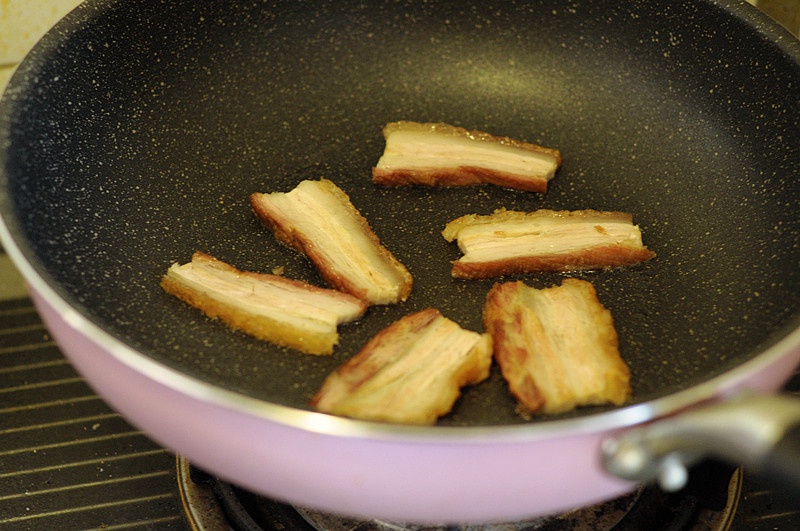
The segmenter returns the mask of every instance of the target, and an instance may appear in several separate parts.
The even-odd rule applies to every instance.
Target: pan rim
[[[686,408],[721,397],[721,391],[780,360],[794,354],[800,363],[800,324],[795,317],[794,329],[769,347],[745,362],[708,380],[683,390],[644,402],[607,411],[568,419],[541,420],[528,424],[473,426],[405,426],[342,418],[265,401],[217,386],[180,372],[140,352],[95,323],[67,301],[26,256],[31,255],[18,243],[6,218],[8,214],[0,209],[0,243],[22,275],[29,287],[54,309],[69,327],[98,345],[122,364],[166,387],[205,403],[212,404],[253,417],[290,427],[332,436],[413,442],[449,442],[494,443],[500,441],[528,441],[626,428],[674,414]],[[735,3],[728,0],[706,0],[710,3],[737,15],[749,23],[759,22],[754,31],[770,36],[773,43],[784,53],[800,58],[800,40],[786,37],[791,34],[752,5]],[[73,12],[57,25],[62,30],[73,31],[68,28],[79,16]],[[114,4],[88,1],[78,8],[88,10]],[[9,116],[2,111],[0,123]],[[51,44],[59,40],[50,33]],[[20,85],[12,79],[8,87]]]
[[[326,436],[396,442],[489,444],[523,442],[620,430],[672,415],[691,407],[722,398],[750,375],[765,369],[794,353],[800,365],[800,325],[760,353],[741,364],[708,380],[683,390],[644,402],[602,412],[564,419],[538,419],[534,422],[508,425],[462,426],[411,426],[376,422],[340,417],[270,402],[217,386],[181,372],[145,355],[101,327],[72,306],[36,269],[14,238],[3,213],[0,211],[0,242],[30,289],[55,311],[70,329],[98,346],[123,365],[164,387],[203,403],[219,407],[256,419]]]

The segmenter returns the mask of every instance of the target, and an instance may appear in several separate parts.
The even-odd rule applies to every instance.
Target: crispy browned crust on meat
[[[427,309],[404,317],[387,327],[372,338],[361,351],[329,375],[311,402],[312,407],[322,412],[367,420],[406,424],[429,425],[451,410],[460,393],[462,387],[480,382],[488,377],[491,363],[491,338],[487,335],[463,329],[434,309]]]
[[[406,300],[411,293],[413,280],[405,266],[383,245],[366,220],[354,206],[347,194],[329,180],[303,181],[291,192],[255,193],[251,195],[250,201],[253,212],[273,233],[280,241],[305,254],[317,267],[324,279],[335,288],[353,295],[371,304],[388,304]]]
[[[483,184],[491,184],[519,190],[542,193],[546,192],[548,183],[553,177],[562,160],[558,150],[512,139],[441,123],[422,123],[402,121],[387,124],[383,131],[386,142],[384,153],[372,171],[374,183],[389,186],[419,185],[428,186],[467,186]],[[529,164],[523,165],[521,160],[527,160]]]
[[[484,279],[505,276],[518,275],[541,271],[567,271],[588,270],[623,266],[635,264],[652,259],[654,255],[646,249],[634,249],[614,245],[593,247],[574,254],[554,254],[522,257],[475,263],[454,262],[451,272],[453,277],[464,279]]]
[[[549,414],[562,413],[583,405],[622,404],[628,399],[631,393],[629,368],[619,354],[618,338],[610,311],[602,306],[592,285],[586,281],[568,278],[559,286],[538,290],[519,282],[496,283],[487,296],[483,316],[485,330],[493,337],[494,357],[499,365],[512,393],[527,411]]]
[[[162,278],[161,287],[167,292],[201,311],[209,317],[219,319],[232,328],[278,345],[290,347],[309,354],[331,354],[338,341],[338,324],[355,320],[365,313],[367,305],[359,299],[336,290],[321,288],[305,283],[270,274],[241,271],[198,250],[192,257],[191,262],[183,265],[173,264]]]
[[[572,211],[556,211],[544,209],[528,213],[501,209],[490,215],[465,215],[447,224],[441,235],[448,241],[457,240],[464,256],[453,262],[452,277],[468,279],[480,279],[542,271],[562,271],[596,269],[631,265],[652,259],[657,255],[643,244],[640,230],[633,222],[630,213],[588,210]]]

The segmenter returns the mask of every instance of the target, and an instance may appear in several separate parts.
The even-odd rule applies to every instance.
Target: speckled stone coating
[[[633,367],[634,401],[643,401],[686,387],[735,366],[795,321],[799,301],[797,194],[799,92],[798,42],[755,10],[696,2],[574,2],[447,4],[303,2],[280,7],[256,2],[234,8],[209,2],[155,2],[134,7],[123,2],[87,2],[51,33],[26,61],[9,90],[2,119],[3,207],[5,220],[37,267],[79,310],[143,352],[171,366],[235,391],[302,408],[327,372],[389,321],[431,304],[466,327],[480,329],[480,306],[490,283],[453,281],[447,272],[458,251],[439,237],[440,228],[459,215],[496,209],[600,209],[632,212],[659,259],[637,268],[586,273],[616,318],[623,354]],[[287,276],[321,283],[309,262],[274,241],[249,212],[245,199],[254,191],[288,190],[301,180],[325,176],[344,188],[387,246],[410,268],[417,285],[406,305],[372,311],[362,323],[344,328],[341,347],[331,360],[313,360],[242,337],[197,316],[160,292],[157,280],[169,265],[201,249],[242,268],[261,270],[284,267]],[[488,188],[461,190],[385,189],[371,185],[368,172],[382,152],[381,126],[399,118],[449,122],[560,148],[565,161],[545,196]],[[451,421],[458,423],[506,423],[518,420],[498,378],[468,394]],[[537,275],[527,279],[542,286],[558,282],[555,276]]]

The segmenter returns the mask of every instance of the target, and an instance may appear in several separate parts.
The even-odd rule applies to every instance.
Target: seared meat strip
[[[410,185],[443,186],[463,186],[487,183],[520,190],[544,193],[561,162],[560,151],[524,142],[440,123],[422,123],[401,121],[385,125],[383,132],[386,142],[384,153],[372,171],[374,183],[390,186]]]
[[[488,294],[483,315],[485,329],[493,338],[494,354],[512,393],[527,411],[551,414],[568,411],[580,405],[621,404],[630,396],[629,369],[618,353],[618,339],[611,314],[598,300],[594,288],[589,282],[568,277],[560,286],[538,290],[519,282],[495,284]]]
[[[448,223],[441,235],[448,241],[457,240],[463,256],[453,263],[452,274],[455,278],[478,279],[539,271],[584,270],[635,264],[655,258],[656,254],[644,246],[639,228],[633,224],[631,214],[619,212],[603,212],[591,210],[571,211],[540,210],[528,213],[500,209],[491,215],[467,215]]]
[[[318,181],[303,181],[290,192],[254,193],[251,197],[251,205],[254,212],[265,225],[270,228],[278,239],[308,256],[331,286],[351,294],[371,304],[388,304],[403,301],[409,296],[412,288],[412,277],[405,267],[382,245],[366,220],[353,205],[346,193],[329,180],[322,179]]]
[[[192,257],[191,262],[183,265],[173,264],[161,280],[161,288],[202,311],[211,318],[218,318],[233,328],[278,345],[291,347],[309,354],[331,354],[338,341],[337,324],[356,320],[365,313],[367,306],[361,299],[335,290],[321,288],[275,275],[241,271],[198,250]]]
[[[404,317],[383,330],[371,339],[359,353],[330,374],[310,404],[321,412],[363,419],[397,423],[427,425],[433,424],[438,417],[450,411],[463,386],[480,382],[488,377],[491,363],[491,340],[488,335],[462,329],[458,324],[444,317],[435,309],[427,309]]]

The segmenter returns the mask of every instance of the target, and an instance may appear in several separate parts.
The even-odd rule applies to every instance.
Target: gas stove
[[[720,464],[709,463],[695,470],[691,483],[680,495],[667,494],[655,487],[644,487],[632,493],[611,501],[580,508],[560,514],[555,514],[523,521],[465,525],[418,525],[374,519],[370,520],[356,519],[318,511],[309,508],[285,505],[250,493],[206,474],[179,459],[178,480],[188,507],[192,509],[186,515],[197,529],[217,529],[221,522],[234,522],[234,529],[291,529],[329,531],[540,531],[558,530],[615,531],[644,529],[657,530],[664,529],[719,530],[728,529],[735,514],[741,488],[742,471]]]
[[[214,531],[221,529],[273,530],[284,529],[341,531],[466,529],[476,531],[613,529],[618,531],[639,529],[664,530],[800,530],[800,503],[768,488],[741,470],[717,463],[704,463],[693,471],[691,484],[677,494],[666,494],[656,487],[646,487],[630,495],[611,502],[531,521],[480,526],[415,527],[396,522],[360,521],[291,506],[257,496],[207,474],[154,443],[107,406],[72,368],[49,336],[25,292],[23,284],[5,255],[0,254],[0,455],[0,530],[71,529],[164,529]],[[800,394],[800,372],[787,384],[787,391]]]

